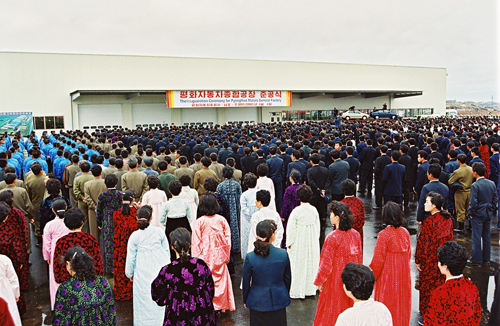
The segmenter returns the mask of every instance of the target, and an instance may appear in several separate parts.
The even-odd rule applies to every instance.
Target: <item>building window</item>
[[[64,116],[47,116],[45,117],[34,117],[34,129],[37,130],[58,129],[64,129]]]

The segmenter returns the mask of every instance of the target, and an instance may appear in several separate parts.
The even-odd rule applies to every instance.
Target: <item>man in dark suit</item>
[[[181,146],[179,147],[177,151],[179,152],[181,156],[185,156],[188,160],[188,162],[190,162],[192,161],[191,150],[190,146],[186,144],[186,140],[184,139],[182,139],[180,143]],[[158,144],[160,144],[159,142]]]
[[[199,138],[196,140],[196,144],[193,148],[193,157],[195,153],[200,153],[202,157],[204,156],[204,152],[206,148],[206,146],[202,145],[202,140],[203,139]]]
[[[500,160],[499,154],[500,144],[496,143],[493,143],[490,149],[493,154],[490,156],[489,161],[490,169],[488,178],[496,184],[494,185],[498,185],[498,181],[500,168],[500,164],[499,160]]]
[[[384,169],[383,173],[384,191],[384,202],[386,203],[392,201],[400,205],[402,201],[402,194],[403,184],[405,177],[405,167],[398,162],[401,156],[400,151],[393,151],[391,154],[391,162],[393,163],[387,165]]]
[[[443,167],[444,167],[444,159],[443,155],[439,152],[438,151],[438,144],[436,143],[432,143],[430,147],[431,148],[431,152],[428,157],[429,161],[432,158],[436,158],[439,160],[439,164]]]
[[[282,202],[283,198],[283,190],[282,186],[284,166],[283,168],[283,160],[276,156],[277,149],[275,145],[272,145],[269,149],[270,158],[266,162],[269,169],[268,176],[272,180],[275,189],[275,193],[276,205],[277,211],[281,211]]]
[[[483,163],[477,162],[472,165],[473,175],[476,180],[471,186],[470,193],[470,201],[467,215],[470,219],[472,227],[472,255],[470,261],[470,265],[477,265],[490,262],[491,248],[490,228],[491,218],[497,211],[498,199],[495,184],[491,181],[484,178],[487,169]]]
[[[349,164],[350,168],[349,170],[349,174],[348,178],[354,182],[356,185],[357,183],[357,174],[359,166],[359,162],[358,159],[354,158],[353,155],[354,151],[353,147],[349,146],[346,149],[346,153],[347,157],[343,160],[345,161]]]
[[[234,159],[236,166],[235,164],[236,169],[241,170],[241,161],[242,155],[238,153],[239,148],[237,144],[233,144],[231,147],[232,151],[233,152],[228,155],[228,159],[230,157]],[[225,164],[225,162],[222,163]]]
[[[405,144],[401,144],[400,148],[401,158],[399,159],[399,163],[403,165],[405,168],[405,178],[403,182],[403,198],[404,206],[408,207],[410,195],[410,181],[411,179],[409,175],[411,172],[411,158],[407,153],[409,149],[409,147]]]
[[[429,178],[429,183],[423,186],[420,197],[417,210],[417,222],[419,230],[425,220],[430,214],[427,212],[425,212],[424,206],[426,198],[428,193],[433,192],[440,194],[443,198],[443,210],[448,206],[447,202],[449,195],[449,189],[447,185],[440,182],[439,179],[442,170],[440,164],[430,164],[428,168],[427,175],[428,180]]]
[[[247,147],[244,150],[244,152],[245,156],[241,158],[240,163],[241,161],[241,168],[244,179],[245,174],[250,173],[253,171],[253,163],[256,158],[257,157],[252,156],[251,153],[251,149]]]
[[[367,146],[362,152],[360,158],[360,184],[358,192],[363,193],[367,190],[367,194],[371,195],[373,180],[373,173],[374,163],[376,156],[376,150],[372,147],[373,141],[369,138],[366,142]]]
[[[391,164],[391,158],[387,154],[388,148],[385,144],[380,147],[380,155],[375,161],[374,173],[375,179],[375,202],[376,206],[372,208],[377,210],[382,208],[382,199],[384,192],[384,183],[383,178],[384,174],[384,170],[387,165]]]
[[[299,157],[300,154],[298,150],[294,150],[292,153],[291,160],[293,161],[288,164],[288,165],[286,177],[287,181],[287,184],[289,184],[289,178],[291,170],[294,169],[298,171],[301,175],[301,183],[303,183],[306,179],[307,178],[306,173],[306,166],[298,161]]]
[[[320,160],[320,156],[316,153],[310,156],[310,161],[312,166],[307,172],[307,177],[308,183],[311,188],[313,194],[310,203],[312,205],[316,208],[319,214],[321,227],[322,231],[325,228],[327,215],[327,202],[324,197],[326,190],[326,182],[328,177],[329,171],[326,167],[319,166]]]
[[[329,194],[332,200],[340,201],[345,197],[341,188],[341,183],[348,178],[349,172],[349,164],[340,158],[341,153],[337,150],[332,150],[330,153],[333,163],[329,166],[328,171],[328,176],[325,187],[327,194]]]
[[[263,162],[265,165],[266,161],[265,156],[264,157],[264,152],[262,149],[258,149],[256,152],[256,158],[254,162],[253,160],[252,167],[252,171],[255,175],[257,170],[258,165],[262,164]]]
[[[418,196],[420,196],[421,191],[424,185],[428,183],[427,174],[427,170],[429,166],[429,164],[427,160],[428,155],[426,151],[422,150],[421,150],[419,151],[418,152],[418,160],[420,164],[418,168],[417,178],[415,187],[415,191]]]
[[[213,153],[218,154],[218,148],[214,146],[214,142],[213,140],[209,140],[208,143],[209,147],[204,150],[204,156],[206,157],[210,157],[210,153],[211,154]]]
[[[413,190],[416,184],[416,179],[418,168],[418,148],[416,145],[416,141],[413,137],[408,140],[409,147],[408,152],[408,156],[410,156],[411,160],[411,164],[409,176],[410,190],[411,191]]]

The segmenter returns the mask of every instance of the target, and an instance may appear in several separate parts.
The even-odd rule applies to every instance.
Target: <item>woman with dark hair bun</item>
[[[363,202],[355,196],[356,192],[356,184],[351,179],[347,179],[342,182],[341,187],[345,197],[342,200],[343,203],[347,204],[350,208],[353,214],[353,228],[360,234],[362,247],[363,249],[363,228],[365,221],[365,211]]]
[[[411,246],[410,235],[406,228],[402,227],[404,220],[404,215],[399,205],[393,202],[389,202],[382,208],[382,214],[383,220],[387,227],[378,233],[374,254],[370,266],[375,276],[374,299],[385,304],[392,314],[393,325],[409,325],[411,314],[411,270],[410,266],[411,254]]]
[[[341,278],[342,271],[348,262],[362,264],[362,254],[361,239],[359,233],[352,228],[353,224],[352,212],[347,204],[338,201],[334,201],[327,206],[330,213],[330,220],[336,229],[326,236],[324,244],[322,249],[318,272],[314,283],[320,291],[315,317],[313,325],[334,325],[339,315],[348,308],[353,306],[353,300],[349,298],[343,290],[343,284]]]
[[[47,178],[46,184],[46,188],[49,195],[48,197],[44,199],[40,207],[40,228],[43,234],[45,227],[48,222],[53,220],[56,216],[52,210],[52,205],[53,201],[59,198],[65,200],[67,208],[71,208],[70,200],[60,195],[61,187],[61,182],[57,179],[51,178]]]
[[[241,252],[241,256],[244,261],[246,255],[248,251],[249,236],[251,232],[251,218],[255,212],[260,211],[256,205],[256,194],[258,190],[256,189],[257,177],[252,173],[247,173],[244,178],[244,182],[246,186],[247,190],[243,192],[240,198],[241,213],[240,215],[241,219],[240,226]]]
[[[232,239],[231,237],[232,252],[237,253],[241,251],[240,238],[240,222],[241,204],[240,200],[242,192],[241,187],[239,183],[232,179],[233,173],[234,172],[232,168],[226,165],[223,169],[223,175],[225,180],[220,183],[217,187],[216,192],[221,195],[229,206],[229,226],[230,224]]]
[[[160,214],[162,206],[168,201],[165,191],[158,189],[159,185],[160,185],[160,181],[158,177],[154,175],[149,175],[147,180],[149,187],[149,191],[144,194],[141,204],[144,205],[150,205],[153,209],[153,218],[151,222],[151,225],[162,228],[164,231],[165,227],[160,223]]]
[[[134,192],[128,189],[123,195],[122,208],[114,211],[113,216],[114,233],[113,238],[113,267],[114,287],[115,299],[119,301],[132,300],[132,283],[129,278],[125,276],[125,264],[127,253],[127,243],[132,233],[138,229],[137,224],[137,210],[134,204]]]
[[[263,220],[258,223],[256,227],[257,239],[254,244],[254,251],[247,254],[245,260],[243,268],[243,278],[242,282],[243,292],[243,302],[246,308],[250,309],[250,325],[268,325],[272,326],[281,325],[287,326],[286,312],[286,308],[291,303],[289,294],[291,283],[291,275],[290,262],[286,250],[274,247],[272,244],[275,238],[275,234],[277,227],[276,223],[271,220]]]
[[[226,310],[235,311],[235,302],[232,288],[232,284],[227,264],[230,260],[231,254],[231,233],[229,225],[225,218],[218,214],[220,207],[214,193],[206,192],[201,198],[198,210],[203,215],[194,222],[192,226],[192,256],[199,258],[206,262],[212,272],[215,285],[215,293],[213,301],[214,309],[224,311]]]
[[[281,214],[280,214],[285,232],[284,233],[281,246],[282,248],[286,248],[285,243],[286,245],[286,233],[287,223],[290,215],[294,208],[300,205],[300,201],[296,193],[297,189],[301,186],[300,182],[301,178],[300,172],[296,170],[292,170],[290,173],[289,180],[291,184],[289,187],[287,187],[284,194],[283,203],[281,210]]]
[[[481,137],[480,140],[480,146],[478,147],[480,151],[480,157],[483,161],[486,167],[486,172],[484,176],[484,177],[488,179],[490,168],[490,160],[489,162],[490,156],[490,149],[487,143],[487,139],[485,137]]]
[[[319,215],[315,207],[309,203],[312,196],[312,191],[308,185],[302,185],[297,190],[297,195],[300,201],[300,205],[294,209],[290,215],[287,227],[287,237],[286,244],[290,258],[292,274],[292,280],[290,294],[290,298],[304,298],[308,296],[316,295],[316,288],[314,284],[314,278],[317,274],[320,255],[320,246],[319,242],[320,234],[320,224]]]
[[[68,234],[70,231],[64,223],[64,218],[66,211],[68,208],[66,201],[60,197],[52,202],[52,212],[58,217],[47,223],[43,236],[43,244],[42,251],[44,260],[49,264],[49,285],[51,304],[51,310],[54,310],[54,305],[56,293],[59,285],[55,280],[53,271],[54,257],[54,253],[57,242],[60,238]]]
[[[61,263],[65,264],[68,273],[72,277],[60,285],[56,294],[55,307],[53,321],[53,325],[117,325],[117,319],[113,296],[109,283],[104,277],[96,275],[96,272],[93,258],[87,254],[83,248],[76,246],[70,248],[65,255],[61,257]]]
[[[194,258],[189,255],[191,244],[191,234],[186,228],[178,228],[170,233],[170,242],[176,254],[176,259],[161,269],[158,275],[151,285],[151,291],[153,300],[160,306],[165,306],[164,321],[164,325],[216,325],[215,314],[212,301],[214,296],[214,283],[210,269],[202,259]]]
[[[113,273],[113,268],[114,232],[113,215],[115,211],[119,210],[122,204],[122,194],[116,187],[118,180],[117,176],[112,173],[106,176],[105,182],[107,190],[101,193],[98,198],[96,208],[96,220],[98,228],[102,231],[103,239],[103,246],[104,252],[103,258],[106,273]]]
[[[125,269],[125,275],[133,281],[133,300],[134,326],[140,326],[161,325],[163,320],[162,315],[165,312],[163,308],[158,306],[151,296],[151,285],[153,281],[157,276],[162,267],[170,263],[171,259],[169,249],[169,244],[164,231],[161,228],[150,225],[152,217],[152,210],[151,206],[144,205],[137,212],[137,224],[138,230],[132,233],[127,244],[127,253]]]

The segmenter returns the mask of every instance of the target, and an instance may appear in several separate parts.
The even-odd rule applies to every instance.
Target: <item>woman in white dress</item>
[[[312,196],[312,191],[309,186],[303,185],[298,188],[296,192],[301,204],[295,208],[290,215],[287,226],[286,232],[287,236],[286,243],[291,264],[292,278],[290,293],[290,298],[302,298],[316,294],[316,287],[314,283],[318,270],[320,258],[320,246],[319,242],[320,232],[320,224],[319,215],[315,207],[308,203]]]
[[[149,175],[147,179],[148,184],[150,190],[144,194],[141,205],[148,205],[152,207],[153,211],[153,217],[151,223],[151,225],[162,228],[163,231],[166,228],[160,223],[160,219],[159,215],[162,206],[168,199],[164,191],[158,189],[160,182],[159,178],[153,175]]]
[[[199,197],[198,192],[194,189],[190,187],[191,179],[190,175],[184,174],[178,178],[182,185],[182,189],[179,197],[189,203],[190,209],[190,216],[188,216],[189,221],[191,224],[196,220],[198,204],[199,204]]]
[[[265,163],[261,163],[257,168],[257,174],[258,178],[256,188],[258,190],[264,189],[269,191],[271,195],[271,202],[269,206],[269,208],[274,210],[276,212],[275,193],[274,184],[272,180],[273,179],[268,178],[267,175],[269,171],[269,169]]]
[[[257,177],[252,173],[247,173],[244,178],[244,182],[248,189],[244,192],[242,194],[240,198],[241,213],[240,215],[241,223],[240,221],[241,252],[241,256],[244,261],[246,255],[248,251],[248,240],[251,229],[251,219],[253,214],[259,210],[256,204],[256,195],[257,191],[256,187],[257,181]]]
[[[151,296],[151,285],[153,281],[158,275],[162,267],[170,263],[170,258],[169,245],[165,233],[161,228],[150,225],[152,217],[152,208],[149,206],[142,206],[137,212],[137,222],[138,230],[133,233],[128,240],[125,270],[125,275],[133,280],[133,300],[134,326],[158,326],[163,325],[165,308],[158,306]]]
[[[0,296],[8,303],[9,311],[16,326],[20,326],[22,325],[20,316],[17,305],[16,303],[20,295],[20,287],[18,278],[13,266],[12,261],[6,256],[0,254]]]

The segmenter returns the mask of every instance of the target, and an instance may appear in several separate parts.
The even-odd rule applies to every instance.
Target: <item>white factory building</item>
[[[446,105],[446,68],[305,62],[142,56],[0,52],[0,112],[32,112],[35,130],[48,129],[92,129],[109,126],[133,127],[148,125],[222,124],[226,122],[265,122],[325,119],[331,117],[331,111],[335,108],[341,111],[353,106],[361,110],[381,108],[384,103],[401,115],[444,114]],[[291,99],[271,102],[260,105],[250,101],[247,105],[237,101],[213,101],[219,91],[222,98],[247,98],[253,94],[262,94],[266,97],[291,95]],[[181,99],[191,97],[204,99],[179,106]],[[178,98],[169,105],[167,91]]]

